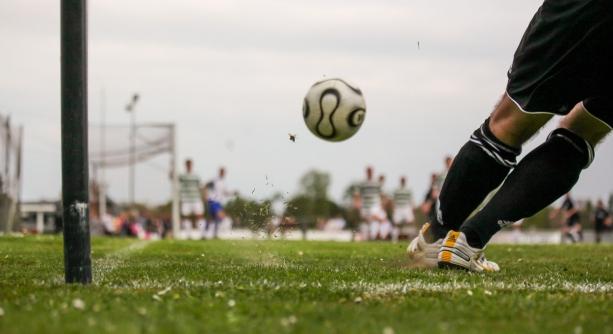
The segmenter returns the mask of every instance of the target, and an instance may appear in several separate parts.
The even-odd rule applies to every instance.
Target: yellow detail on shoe
[[[451,260],[452,255],[451,252],[447,251],[442,251],[441,254],[441,261],[448,262],[452,261]]]
[[[420,232],[421,232],[422,235],[426,233],[430,226],[430,223],[425,223],[422,227]]]
[[[458,237],[459,237],[460,232],[454,231],[450,231],[446,239],[445,238],[444,246],[449,247],[454,247]]]

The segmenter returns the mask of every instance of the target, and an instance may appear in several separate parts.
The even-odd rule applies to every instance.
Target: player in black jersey
[[[583,237],[582,231],[582,227],[580,223],[580,215],[579,210],[574,200],[569,193],[567,193],[559,209],[552,212],[552,216],[556,216],[560,212],[562,216],[562,220],[561,232],[562,236],[561,241],[562,243],[566,239],[573,243],[580,241],[582,241]]]
[[[421,231],[424,242],[414,242],[415,246],[409,248],[409,255],[428,251],[427,247],[439,245],[438,267],[458,267],[474,271],[498,271],[498,265],[484,259],[483,249],[493,235],[502,228],[520,219],[531,216],[569,191],[577,181],[582,170],[588,167],[594,158],[594,147],[610,132],[613,122],[613,0],[545,0],[531,21],[516,51],[509,71],[506,91],[490,116],[472,135],[456,156],[440,193],[436,219]],[[516,158],[521,152],[522,145],[552,118],[553,114],[564,115],[559,127],[550,134],[547,140],[517,163]],[[482,210],[468,218],[490,192],[500,186],[499,190]]]
[[[602,235],[606,230],[607,227],[610,223],[610,214],[605,208],[603,201],[599,199],[596,204],[595,211],[593,217],[594,226],[595,230],[595,239],[596,243],[600,243],[602,239]]]

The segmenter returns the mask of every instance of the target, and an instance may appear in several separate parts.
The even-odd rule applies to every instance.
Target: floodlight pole
[[[92,279],[90,250],[88,175],[88,130],[87,105],[87,0],[61,0],[61,91],[62,153],[62,190],[65,279],[66,283],[90,283]]]
[[[137,130],[135,120],[135,110],[136,104],[139,99],[139,94],[135,93],[129,103],[126,107],[126,111],[130,114],[130,153],[129,160],[130,158],[129,179],[129,201],[131,206],[135,206],[135,167],[136,161],[135,157],[136,141],[136,132]]]

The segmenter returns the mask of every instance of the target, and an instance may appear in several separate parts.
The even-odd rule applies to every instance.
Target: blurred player
[[[453,162],[453,157],[449,155],[446,155],[444,159],[444,168],[442,172],[438,174],[437,173],[435,184],[438,189],[442,189],[443,184],[446,177]]]
[[[200,177],[193,172],[193,163],[191,159],[187,159],[185,162],[185,173],[179,175],[179,195],[181,212],[182,226],[187,237],[191,237],[193,234],[192,230],[198,231],[200,227],[204,226],[204,209],[201,192],[200,191]]]
[[[385,219],[379,224],[378,239],[387,240],[392,238],[393,229],[393,225],[388,218],[392,217],[393,209],[393,203],[392,199],[385,191],[385,181],[386,179],[384,174],[380,174],[378,181],[380,186],[381,206],[385,214]]]
[[[595,211],[593,216],[593,220],[595,229],[595,239],[596,243],[600,243],[602,239],[602,235],[606,229],[609,222],[610,213],[606,210],[603,200],[599,199],[596,204]]]
[[[406,226],[413,226],[414,220],[413,205],[414,207],[412,191],[406,187],[406,179],[404,176],[400,178],[400,184],[393,194],[393,220],[394,228],[392,236],[392,241],[397,241],[399,237],[402,228]]]
[[[613,1],[597,0],[545,0],[531,21],[515,53],[512,66],[509,70],[506,91],[490,116],[472,135],[456,156],[440,193],[437,219],[426,225],[409,247],[409,256],[418,261],[447,268],[460,268],[478,272],[499,270],[499,265],[485,259],[484,248],[494,234],[511,223],[533,215],[569,191],[577,181],[582,170],[590,165],[594,157],[594,147],[607,136],[613,125],[613,33]],[[523,145],[527,141],[552,118],[552,114],[565,116],[558,128],[551,133],[545,142],[530,152],[518,164],[516,161]],[[468,218],[490,192],[500,187],[488,203],[472,217]],[[431,258],[432,250],[439,248],[437,260]]]
[[[582,227],[580,221],[580,216],[579,211],[577,205],[574,200],[568,192],[559,210],[561,212],[563,219],[563,224],[561,229],[562,233],[562,242],[566,237],[573,243],[583,240],[582,233]]]
[[[212,237],[217,239],[219,225],[226,217],[224,206],[228,198],[232,194],[226,189],[225,178],[226,172],[224,167],[220,167],[218,171],[218,176],[207,184],[206,190],[207,198],[207,207],[209,214],[209,218],[206,225],[206,231],[210,233],[212,227]]]
[[[359,225],[361,221],[361,216],[362,200],[358,190],[352,192],[351,200],[347,208],[346,213],[345,219],[351,231],[351,241],[356,241],[356,233],[359,229]]]
[[[375,181],[373,178],[373,171],[371,167],[366,167],[366,179],[360,186],[360,195],[362,202],[362,206],[361,210],[362,218],[366,224],[366,228],[361,230],[365,235],[365,239],[372,240],[376,239],[379,233],[379,225],[386,219],[385,212],[382,208],[381,199],[381,190],[379,182]]]
[[[424,200],[420,207],[422,212],[426,218],[430,221],[436,221],[436,212],[435,208],[437,203],[440,190],[439,185],[439,179],[438,174],[432,173],[431,175],[429,188],[426,193]]]

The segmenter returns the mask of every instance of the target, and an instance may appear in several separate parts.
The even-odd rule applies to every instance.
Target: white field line
[[[92,260],[93,282],[98,285],[108,276],[108,274],[124,264],[126,257],[128,257],[130,253],[138,250],[142,250],[154,241],[139,241],[129,245],[129,246],[116,250],[99,259]],[[54,285],[64,285],[64,276],[62,273],[51,278],[50,283]],[[49,282],[45,282],[45,280],[40,280],[33,283],[44,286],[49,284]]]
[[[396,296],[422,292],[452,292],[460,290],[484,290],[489,292],[547,292],[592,293],[613,293],[613,282],[576,282],[559,280],[546,282],[505,282],[497,281],[474,283],[453,281],[444,283],[427,281],[422,279],[408,280],[400,282],[382,283],[360,281],[354,282],[335,281],[323,283],[317,282],[292,282],[263,280],[244,282],[204,281],[194,281],[181,278],[171,282],[153,279],[146,277],[141,279],[109,285],[114,288],[141,289],[162,289],[170,286],[174,288],[193,289],[201,288],[223,290],[231,289],[260,290],[284,290],[289,289],[294,290],[318,288],[324,291],[357,293],[372,297],[381,296]]]
[[[285,259],[274,254],[269,252],[265,252],[261,253],[249,253],[244,255],[243,259],[248,261],[250,264],[255,265],[261,266],[265,268],[287,269],[291,266]]]
[[[93,271],[93,280],[95,285],[102,285],[105,281],[110,273],[126,264],[126,260],[133,252],[142,250],[155,241],[143,241],[145,240],[132,243],[126,247],[114,251],[99,259],[94,260],[92,265]]]

